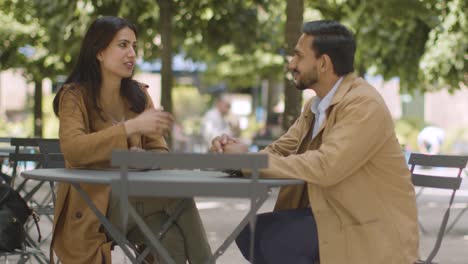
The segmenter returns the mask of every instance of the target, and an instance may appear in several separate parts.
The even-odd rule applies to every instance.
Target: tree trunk
[[[172,65],[172,30],[173,4],[173,0],[158,0],[160,11],[160,28],[161,32],[162,54],[161,59],[162,63],[161,76],[161,104],[164,108],[165,111],[172,113],[172,93],[171,95],[173,78]],[[168,143],[170,147],[171,140],[172,139],[168,138]]]
[[[35,87],[34,102],[34,136],[42,138],[43,134],[42,129],[43,118],[42,113],[42,80],[35,80],[34,83]]]
[[[286,54],[290,56],[294,55],[294,49],[298,39],[302,33],[301,32],[303,20],[304,4],[304,0],[287,0],[286,13],[285,41],[286,45]],[[302,92],[297,89],[296,88],[293,82],[292,82],[286,78],[284,79],[285,85],[285,107],[283,119],[283,127],[286,131],[291,126],[300,114],[302,101]]]
[[[364,64],[361,64],[357,66],[357,72],[360,77],[364,78],[366,73],[366,68]]]
[[[270,76],[268,79],[268,91],[267,108],[266,106],[267,112],[267,120],[274,111],[274,107],[278,104],[279,99],[278,90],[278,81],[276,77]]]

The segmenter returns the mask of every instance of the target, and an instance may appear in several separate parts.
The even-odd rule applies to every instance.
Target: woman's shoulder
[[[72,95],[82,97],[84,97],[85,93],[85,89],[82,84],[76,83],[66,83],[68,84],[64,84],[60,89],[61,89],[62,97],[66,95]]]

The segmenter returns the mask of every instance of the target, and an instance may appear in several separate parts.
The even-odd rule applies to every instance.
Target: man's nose
[[[289,61],[287,65],[288,70],[290,71],[294,71],[296,68],[296,64],[294,59],[293,59],[289,60]]]

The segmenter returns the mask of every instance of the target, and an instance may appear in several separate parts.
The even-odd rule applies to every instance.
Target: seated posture
[[[303,24],[303,32],[295,48],[295,54],[289,64],[289,69],[293,74],[296,86],[300,90],[313,89],[317,95],[307,102],[301,115],[283,136],[260,152],[269,155],[269,167],[259,172],[262,178],[284,178],[304,180],[305,185],[281,188],[274,212],[259,215],[256,224],[255,242],[250,241],[249,228],[244,229],[236,241],[244,257],[249,258],[250,243],[255,243],[254,264],[281,264],[285,263],[304,264],[320,263],[325,264],[412,264],[418,259],[418,228],[415,195],[408,169],[394,131],[393,121],[382,97],[369,83],[352,73],[355,49],[355,41],[353,35],[345,26],[333,21],[314,21]],[[247,151],[247,147],[228,135],[223,135],[213,139],[211,151],[227,153],[242,153]]]
[[[147,86],[132,80],[136,59],[136,30],[134,25],[125,20],[115,17],[102,17],[93,22],[85,36],[75,68],[57,94],[54,100],[54,110],[60,121],[59,137],[67,168],[109,168],[112,149],[138,149],[167,152],[168,148],[163,137],[170,129],[173,119],[169,113],[155,109],[146,90]],[[111,243],[99,221],[80,195],[71,185],[63,183],[59,184],[55,212],[53,240],[51,246],[62,263],[68,264],[73,263],[93,264],[111,263]],[[212,254],[194,201],[191,199],[172,227],[163,236],[162,243],[178,264],[185,264],[187,260],[191,263],[204,263]],[[131,197],[130,201],[134,206],[154,233],[158,233],[162,224],[179,203],[180,199],[136,197]],[[120,224],[119,201],[110,199],[110,185],[81,184],[81,188],[87,193],[102,213],[107,215],[111,222],[121,230],[125,230]],[[143,235],[130,218],[126,235],[129,241],[139,246],[140,252],[147,245]],[[153,263],[156,256],[150,256],[146,259]]]

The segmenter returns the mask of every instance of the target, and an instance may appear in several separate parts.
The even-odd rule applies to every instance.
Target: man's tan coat
[[[305,180],[306,184],[302,186],[288,187],[282,188],[274,210],[280,210],[310,206],[317,223],[320,257],[320,264],[411,264],[418,259],[418,224],[414,190],[404,156],[396,137],[391,116],[380,94],[362,78],[350,74],[345,76],[335,95],[327,112],[327,119],[321,127],[318,135],[312,140],[311,131],[314,121],[314,114],[309,110],[314,97],[306,103],[303,113],[285,135],[262,151],[269,154],[269,167],[261,172],[261,177],[274,178],[289,178]]]
[[[119,149],[127,149],[131,146],[146,149],[168,151],[167,145],[161,136],[133,136],[128,139],[123,123],[114,125],[110,120],[106,121],[101,120],[96,114],[91,113],[87,107],[85,92],[83,88],[77,85],[70,85],[63,88],[60,100],[59,113],[60,125],[59,134],[61,149],[64,155],[67,168],[110,168],[110,159],[112,150]],[[106,237],[97,218],[77,191],[69,184],[59,183],[55,210],[53,239],[51,246],[63,264],[94,264],[111,263],[111,254],[110,250],[111,244]],[[101,213],[106,214],[109,202],[110,186],[106,185],[86,184],[81,184],[81,188],[89,195]],[[125,113],[125,118],[130,119],[136,117],[137,113],[131,111],[128,104]],[[148,102],[147,107],[153,107],[150,97],[147,95]]]

